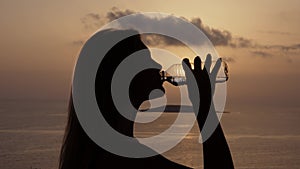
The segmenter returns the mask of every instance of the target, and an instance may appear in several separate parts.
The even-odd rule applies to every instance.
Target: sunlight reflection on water
[[[24,102],[20,103],[12,102],[0,102],[0,112],[0,169],[20,169],[33,167],[40,168],[57,169],[59,151],[67,118],[66,107],[66,102],[39,102],[39,105],[35,106],[37,103]],[[300,113],[290,111],[280,112],[276,113],[261,113],[257,112],[249,113],[225,113],[222,118],[221,122],[232,153],[236,168],[260,168],[265,169],[282,168],[297,169],[300,165],[300,131],[299,127]],[[163,154],[166,157],[177,162],[196,168],[202,168],[202,145],[198,143],[199,132],[197,124],[191,130],[187,135],[184,140],[171,150]],[[172,124],[177,115],[176,113],[163,113],[161,117],[151,123],[135,125],[135,136],[140,137],[149,137],[158,134]],[[187,127],[183,122],[175,128],[179,130],[172,135],[180,133],[182,128]],[[193,113],[186,113],[187,118],[194,117]],[[152,116],[149,113],[145,116]],[[167,143],[167,139],[163,139]]]

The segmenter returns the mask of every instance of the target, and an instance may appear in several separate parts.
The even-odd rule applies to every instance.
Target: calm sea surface
[[[63,101],[0,101],[0,169],[57,169],[59,150],[67,117],[66,108],[67,103]],[[300,111],[296,110],[282,110],[280,111],[270,112],[266,111],[262,112],[234,112],[223,114],[221,122],[232,153],[236,168],[259,169],[300,169]],[[172,149],[164,153],[167,158],[194,168],[202,168],[202,149],[201,145],[198,141],[199,135],[198,127],[195,125],[192,129],[180,143]],[[139,124],[135,126],[135,135],[138,137],[148,137],[153,136],[170,127],[174,122],[177,117],[177,113],[164,113],[158,119],[153,122],[145,124]],[[188,125],[181,123],[175,126],[178,130],[167,137],[162,139],[161,144],[168,144],[168,139],[174,135],[181,134]],[[138,118],[151,119],[158,113],[139,113]],[[184,113],[187,119],[193,118],[193,113]]]

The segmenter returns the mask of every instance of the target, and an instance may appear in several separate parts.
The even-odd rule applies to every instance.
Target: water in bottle
[[[178,86],[185,85],[186,83],[186,79],[184,70],[182,64],[175,64],[171,66],[166,70],[160,72],[162,81],[166,81],[174,85],[174,86]],[[229,77],[228,74],[228,66],[226,62],[224,61],[222,61],[222,63],[216,79],[216,83],[223,83],[227,81]],[[214,66],[216,62],[212,62],[212,67]],[[193,68],[193,63],[191,63],[191,67]],[[205,65],[202,65],[202,69],[204,66]]]

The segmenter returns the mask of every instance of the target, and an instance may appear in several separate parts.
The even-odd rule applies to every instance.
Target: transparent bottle
[[[162,81],[166,81],[174,85],[174,86],[178,86],[185,85],[186,83],[185,71],[184,70],[182,64],[173,64],[173,65],[168,68],[168,69],[164,71],[164,70],[160,72]],[[224,61],[223,60],[216,79],[216,83],[222,83],[226,82],[229,78],[228,73],[228,64]],[[213,68],[216,62],[213,61],[211,67]],[[194,67],[193,63],[191,63],[191,67],[193,68]],[[204,66],[204,62],[201,66],[203,68]]]

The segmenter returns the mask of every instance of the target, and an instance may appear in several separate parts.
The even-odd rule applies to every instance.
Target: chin
[[[160,88],[157,88],[151,91],[148,96],[149,96],[149,100],[158,98],[163,97],[165,93],[165,89],[161,86]]]

